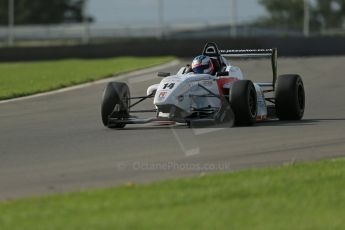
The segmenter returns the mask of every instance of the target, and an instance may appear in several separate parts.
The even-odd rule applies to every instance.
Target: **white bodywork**
[[[154,100],[154,105],[159,108],[165,105],[174,105],[185,111],[187,114],[191,114],[193,111],[193,109],[197,109],[211,107],[221,107],[221,102],[218,98],[214,97],[197,97],[200,96],[205,95],[206,91],[197,85],[199,84],[203,86],[212,92],[219,94],[218,87],[217,83],[214,76],[204,74],[196,75],[192,73],[187,73],[189,74],[184,74],[172,76],[166,78],[162,80],[157,89]]]
[[[169,113],[168,108],[177,107],[184,111],[184,115],[187,116],[192,114],[194,110],[209,108],[220,108],[222,101],[217,97],[198,97],[206,94],[210,94],[206,90],[199,86],[199,84],[211,92],[216,95],[222,95],[221,90],[226,89],[231,90],[232,82],[225,83],[219,83],[227,79],[240,80],[244,79],[241,69],[236,66],[232,66],[226,61],[227,65],[224,71],[229,72],[229,76],[216,77],[216,76],[205,74],[200,74],[188,73],[184,74],[185,68],[181,68],[179,72],[175,75],[164,78],[160,83],[150,86],[147,90],[147,95],[154,94],[154,104],[162,116]],[[267,108],[263,92],[259,84],[254,84],[257,95],[257,120],[263,120],[267,118]]]
[[[259,84],[254,83],[255,89],[256,89],[257,99],[257,120],[263,120],[267,119],[267,114],[268,114],[266,102],[262,88],[259,85]]]

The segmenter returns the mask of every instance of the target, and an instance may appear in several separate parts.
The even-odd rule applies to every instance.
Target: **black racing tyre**
[[[249,80],[240,80],[234,82],[231,88],[229,98],[231,106],[235,115],[235,125],[240,125],[249,126],[254,124],[256,120],[257,112],[257,97],[255,88],[253,83]]]
[[[287,75],[283,75],[278,77],[275,89],[275,101],[276,111],[277,117],[281,120],[299,120],[303,118],[305,107],[305,94],[304,87],[302,79],[299,75],[293,74],[289,74]]]
[[[128,86],[126,83],[116,82],[110,82],[106,87],[103,94],[101,109],[101,113],[103,125],[108,127],[111,128],[124,128],[126,124],[109,124],[109,117],[110,115],[114,115],[115,117],[122,118],[128,117],[128,112],[130,93]],[[116,105],[117,107],[118,105],[118,111],[114,111]]]

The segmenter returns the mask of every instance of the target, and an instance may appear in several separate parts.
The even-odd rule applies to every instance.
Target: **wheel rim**
[[[299,107],[302,113],[303,109],[304,111],[305,103],[305,96],[303,88],[304,87],[300,84],[298,88],[298,101]]]
[[[250,91],[249,98],[249,106],[250,112],[252,117],[255,117],[256,115],[256,101],[255,92],[252,88]]]
[[[130,103],[129,99],[130,101],[130,97],[128,93],[129,92],[124,92],[123,96],[122,97],[123,102],[126,107],[126,111],[127,109],[129,112],[130,107],[129,109]]]
[[[120,110],[129,110],[130,101],[129,103],[130,97],[127,91],[123,91],[120,96],[119,101],[119,103],[116,103],[120,106]],[[126,107],[123,107],[124,106]]]

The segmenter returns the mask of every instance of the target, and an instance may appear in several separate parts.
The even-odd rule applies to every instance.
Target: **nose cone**
[[[168,100],[169,101],[173,101],[171,99],[171,93],[169,91],[165,91],[161,90],[162,91],[157,91],[157,92],[154,99],[154,103],[155,105],[159,105],[166,104]]]
[[[154,104],[157,106],[167,104],[177,105],[178,101],[177,99],[180,93],[180,88],[182,81],[179,77],[175,76],[171,76],[173,77],[168,77],[162,80],[160,84],[157,89],[154,100]]]

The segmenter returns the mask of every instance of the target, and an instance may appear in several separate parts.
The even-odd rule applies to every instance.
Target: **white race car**
[[[301,77],[296,74],[290,74],[277,77],[277,49],[241,50],[219,50],[215,43],[207,43],[203,51],[203,55],[208,56],[211,60],[216,71],[215,75],[203,74],[195,74],[189,65],[181,68],[175,76],[168,73],[158,73],[158,77],[163,77],[159,84],[152,85],[147,90],[147,95],[138,97],[131,97],[128,84],[120,82],[110,82],[104,90],[101,111],[103,125],[110,128],[123,128],[128,124],[142,124],[157,121],[164,121],[184,123],[190,127],[194,126],[214,124],[225,124],[229,126],[237,125],[246,126],[252,125],[257,121],[264,121],[269,119],[292,120],[299,120],[303,117],[305,105],[305,96],[303,83]],[[271,58],[273,74],[273,81],[268,83],[255,83],[245,79],[240,68],[230,64],[227,58]],[[134,106],[149,98],[153,98],[153,108],[145,110],[133,110]],[[133,113],[155,113],[155,117],[147,118],[137,118]]]

